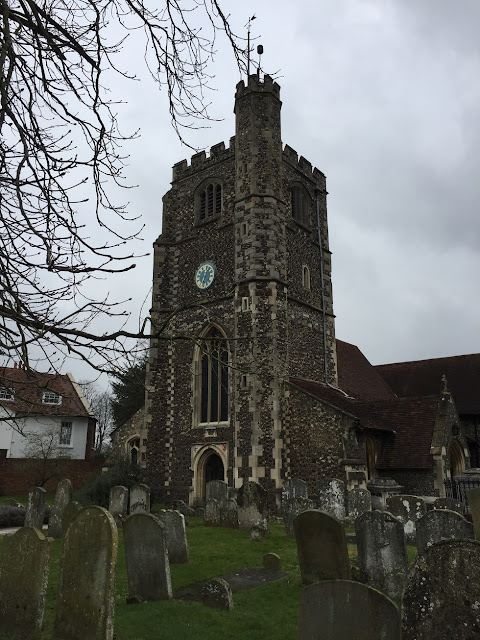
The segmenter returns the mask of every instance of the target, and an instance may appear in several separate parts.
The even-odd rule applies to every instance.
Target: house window
[[[309,225],[309,199],[303,188],[299,186],[293,186],[291,190],[291,197],[292,217],[299,222],[305,225]]]
[[[302,271],[302,285],[304,289],[310,290],[310,271],[308,266],[304,265],[303,264]]]
[[[43,404],[52,405],[60,405],[62,402],[62,396],[52,391],[44,391],[42,397],[42,402]]]
[[[0,387],[0,401],[13,401],[14,399],[14,390],[9,388],[4,387]]]
[[[62,422],[60,432],[60,445],[69,446],[71,445],[72,433],[72,422]]]
[[[222,207],[222,185],[218,182],[210,182],[202,187],[197,196],[197,220],[201,222],[215,217],[221,213]]]
[[[200,423],[208,424],[228,421],[228,386],[229,382],[228,369],[228,351],[225,338],[217,328],[212,328],[206,335],[202,343],[200,351],[200,379],[198,399],[200,406]]]

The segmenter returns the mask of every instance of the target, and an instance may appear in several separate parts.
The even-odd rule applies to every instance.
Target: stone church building
[[[378,478],[392,478],[407,494],[444,495],[444,480],[470,466],[470,449],[447,381],[431,394],[402,396],[389,385],[380,368],[373,367],[356,347],[336,339],[324,174],[282,141],[280,87],[269,77],[252,76],[237,85],[235,100],[235,134],[227,148],[221,143],[173,166],[171,189],[163,197],[163,231],[154,244],[152,333],[161,332],[163,339],[152,338],[144,412],[122,445],[146,466],[152,484],[166,503],[179,498],[196,505],[205,499],[205,482],[214,479],[226,480],[233,495],[245,480],[259,481],[278,500],[284,479],[293,477],[306,480],[313,496],[322,481],[334,478],[344,480],[348,488],[374,486]]]

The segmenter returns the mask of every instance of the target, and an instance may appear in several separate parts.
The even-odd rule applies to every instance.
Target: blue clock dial
[[[196,272],[195,279],[196,286],[200,289],[205,290],[213,284],[216,274],[216,269],[213,263],[209,262],[205,262],[199,266]]]

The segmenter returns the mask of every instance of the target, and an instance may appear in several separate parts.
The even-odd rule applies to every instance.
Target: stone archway
[[[200,504],[204,502],[206,491],[206,482],[213,480],[219,480],[226,481],[227,458],[227,448],[226,444],[219,445],[215,444],[201,447],[197,445],[193,447],[192,455],[193,481],[193,494],[190,500],[191,504]]]
[[[462,448],[457,440],[453,440],[450,446],[450,453],[449,457],[450,461],[450,476],[451,478],[462,475],[465,470],[465,459],[464,454]]]

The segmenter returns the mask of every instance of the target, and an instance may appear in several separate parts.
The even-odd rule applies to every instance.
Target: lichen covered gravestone
[[[298,515],[294,521],[294,526],[297,548],[302,580],[303,584],[310,584],[320,580],[341,579],[350,580],[350,566],[343,525],[337,518],[319,510],[308,510]]]
[[[64,532],[62,524],[62,519],[63,513],[67,505],[71,501],[72,495],[72,482],[68,479],[63,479],[58,484],[56,489],[52,507],[51,507],[49,519],[48,533],[49,537],[56,538],[61,538]]]
[[[285,506],[290,500],[294,499],[303,498],[308,499],[308,486],[306,482],[300,479],[293,479],[286,479],[283,484],[282,489],[282,513],[284,510]]]
[[[265,489],[257,483],[249,480],[240,487],[237,497],[238,511],[238,521],[240,529],[249,531],[253,528],[263,529],[268,532],[268,516],[267,493]]]
[[[212,499],[216,499],[218,502],[222,502],[228,500],[228,486],[226,482],[219,480],[214,480],[206,483],[206,500]]]
[[[28,495],[25,518],[25,526],[42,529],[45,513],[45,502],[46,490],[40,487],[35,487],[29,490]]]
[[[295,534],[293,524],[294,519],[301,513],[308,510],[314,509],[314,504],[312,500],[302,497],[295,498],[292,498],[282,504],[283,513],[283,520],[285,527],[286,537],[295,538]]]
[[[220,508],[221,526],[227,528],[238,528],[238,506],[236,500],[232,499],[228,499],[220,504]]]
[[[110,488],[109,499],[109,511],[113,517],[118,526],[122,526],[122,523],[128,512],[129,493],[128,488],[122,485],[118,485]]]
[[[130,494],[129,511],[130,515],[139,512],[143,512],[150,513],[150,487],[144,484],[137,484],[132,486],[130,490]]]
[[[418,556],[409,574],[403,600],[403,626],[402,640],[473,640],[480,637],[480,542],[471,540],[437,542],[422,555]]]
[[[201,595],[202,603],[206,606],[220,609],[229,610],[233,609],[233,600],[231,588],[225,580],[221,578],[216,578],[207,582],[202,586]]]
[[[164,525],[150,514],[138,513],[130,516],[125,520],[123,525],[129,598],[140,601],[150,601],[170,599],[172,595],[170,569]]]
[[[340,520],[343,521],[346,515],[345,500],[345,483],[341,480],[334,479],[320,483],[318,494],[318,505],[319,509],[334,516]]]
[[[220,503],[215,498],[209,498],[206,502],[204,513],[204,526],[209,527],[221,527],[221,514]]]
[[[467,499],[469,506],[473,522],[476,540],[480,540],[480,486],[467,492]]]
[[[11,536],[5,536],[0,561],[0,637],[13,637],[28,640],[39,638],[41,630],[45,604],[51,549],[51,544],[39,530],[29,527],[23,527]]]
[[[366,489],[357,487],[347,492],[347,507],[349,519],[354,520],[362,514],[371,510],[371,493]]]
[[[328,580],[306,587],[302,592],[300,605],[298,635],[298,640],[400,640],[401,634],[400,616],[397,608],[391,600],[378,591],[360,583],[344,580]]]
[[[461,515],[456,512],[444,509],[438,510],[430,511],[417,521],[416,529],[418,553],[421,554],[434,544],[442,540],[459,539],[474,539],[474,526]]]
[[[54,636],[66,640],[113,640],[113,632],[116,564],[118,549],[118,536],[117,527],[110,513],[101,507],[93,506],[82,510],[72,522],[65,533],[61,555],[59,582],[54,629]]]
[[[400,600],[402,596],[408,568],[408,564],[405,535],[402,523],[388,512],[372,511],[363,514],[356,519],[355,526],[358,555],[358,561],[361,580],[395,600]]]
[[[156,515],[165,528],[165,533],[168,552],[170,564],[177,564],[188,563],[189,559],[188,545],[187,541],[185,525],[185,518],[180,512],[172,510],[162,510]]]
[[[456,500],[453,498],[442,497],[444,498],[437,498],[434,502],[433,509],[447,509],[451,511],[455,511],[463,516],[464,512],[464,504],[460,500]]]
[[[387,511],[396,517],[400,519],[403,525],[407,542],[411,542],[415,544],[416,540],[416,523],[426,512],[426,502],[421,498],[416,496],[404,495],[391,496],[387,500]]]

